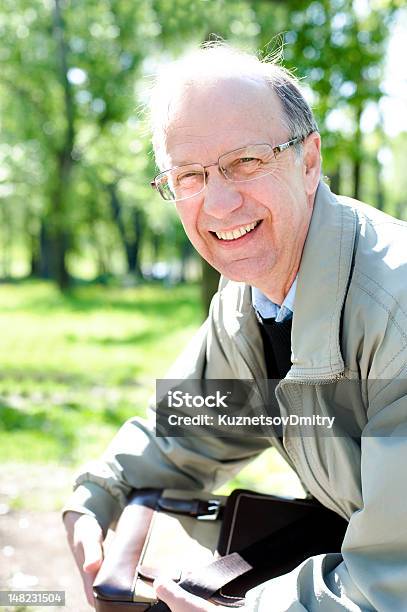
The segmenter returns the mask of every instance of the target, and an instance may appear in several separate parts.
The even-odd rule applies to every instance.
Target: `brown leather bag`
[[[304,499],[289,499],[242,490],[235,490],[229,497],[215,496],[199,492],[145,489],[137,491],[131,498],[118,521],[115,537],[110,547],[94,584],[94,590],[97,612],[162,612],[170,610],[162,601],[157,603],[152,585],[155,577],[164,575],[178,582],[183,588],[215,603],[235,607],[243,605],[246,591],[260,583],[291,570],[309,556],[326,552],[339,552],[347,525],[346,521],[314,500]]]

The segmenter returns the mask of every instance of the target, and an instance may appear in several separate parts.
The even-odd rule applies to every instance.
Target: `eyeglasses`
[[[165,200],[170,202],[181,201],[196,196],[205,189],[208,177],[207,168],[217,165],[220,172],[226,180],[236,182],[245,182],[255,180],[269,174],[273,171],[274,162],[278,155],[292,146],[303,141],[304,137],[296,137],[284,143],[274,147],[269,144],[258,144],[246,146],[221,155],[216,162],[204,166],[198,163],[177,166],[158,174],[150,184],[161,196]]]

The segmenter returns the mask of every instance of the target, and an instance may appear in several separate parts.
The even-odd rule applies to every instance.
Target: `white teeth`
[[[259,221],[250,224],[236,229],[231,231],[223,232],[216,232],[217,238],[224,240],[233,240],[239,238],[247,233],[251,231],[258,225]]]

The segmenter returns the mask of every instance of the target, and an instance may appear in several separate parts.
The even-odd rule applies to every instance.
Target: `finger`
[[[207,612],[209,608],[206,602],[200,598],[187,592],[175,583],[174,581],[158,579],[154,583],[154,587],[158,598],[165,602],[170,608],[172,612]]]
[[[185,591],[175,583],[169,580],[161,580],[159,579],[154,582],[154,586],[157,597],[166,603],[170,608],[172,612],[187,612],[188,608],[187,592]]]
[[[89,516],[83,516],[79,522],[78,520],[78,528],[76,534],[77,543],[82,550],[83,557],[83,561],[82,565],[83,571],[92,575],[95,576],[101,565],[103,560],[103,550],[102,546],[103,536],[102,529],[94,518]]]
[[[103,551],[102,547],[103,535],[102,529],[96,519],[91,516],[72,512],[68,512],[64,517],[64,523],[67,530],[68,540],[81,576],[87,601],[91,607],[95,607],[95,602],[93,594],[93,583],[103,558]]]
[[[87,601],[90,606],[95,607],[95,602],[93,592],[93,584],[95,576],[96,575],[86,574],[82,574],[82,578]]]
[[[103,560],[103,553],[102,544],[100,540],[89,539],[89,540],[83,543],[84,560],[83,564],[83,568],[84,572],[88,574],[92,574],[95,576],[101,565]]]

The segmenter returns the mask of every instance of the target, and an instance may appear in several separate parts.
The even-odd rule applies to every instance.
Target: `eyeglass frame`
[[[184,164],[170,168],[161,172],[150,182],[150,186],[159,193],[163,200],[167,202],[172,202],[183,201],[197,196],[205,189],[207,182],[207,168],[217,166],[219,171],[225,179],[231,182],[246,182],[267,176],[267,174],[239,181],[230,178],[225,174],[224,169],[219,163],[220,158],[250,146],[259,146],[264,145],[271,146],[275,158],[280,154],[292,146],[304,141],[305,137],[303,136],[297,136],[287,141],[274,147],[268,143],[258,143],[241,147],[224,153],[219,156],[217,162],[205,165],[199,164],[199,162],[193,162],[188,164]],[[200,191],[193,195],[178,199],[173,199],[169,200],[164,198],[156,182],[159,177],[173,170],[189,166],[192,165],[200,165],[203,170],[204,182],[203,187]]]

